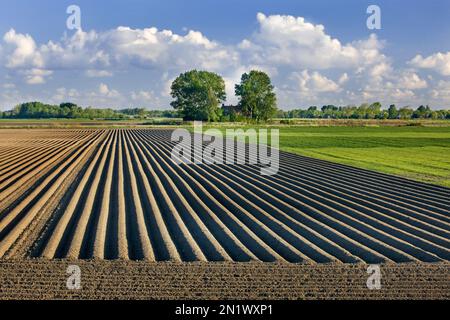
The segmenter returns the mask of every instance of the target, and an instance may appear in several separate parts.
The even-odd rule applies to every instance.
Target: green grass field
[[[280,126],[280,149],[302,155],[354,166],[400,176],[429,183],[450,187],[450,127],[388,127],[384,126],[376,127],[308,127]]]
[[[450,187],[450,127],[323,127],[311,128],[298,127],[294,128],[281,128],[280,133],[280,149],[304,155],[363,168],[401,176],[416,180]]]

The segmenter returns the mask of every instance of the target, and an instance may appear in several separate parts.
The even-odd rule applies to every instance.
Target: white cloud
[[[416,96],[414,92],[412,90],[408,90],[394,89],[390,94],[389,96],[391,97],[392,101],[396,102],[401,101],[399,102],[409,101],[413,100]]]
[[[285,82],[280,86],[276,87],[276,91],[278,98],[279,107],[291,106],[292,107],[305,107],[311,105],[334,103],[338,103],[335,97],[342,89],[338,83],[317,71],[304,70],[300,72],[293,72],[288,75]],[[344,77],[342,74],[340,78]]]
[[[440,80],[434,89],[432,89],[430,93],[432,98],[435,99],[436,103],[438,103],[442,104],[446,107],[450,107],[450,81],[448,81]]]
[[[234,63],[237,58],[236,54],[215,42],[208,39],[199,32],[190,30],[185,36],[178,35],[168,30],[160,30],[156,28],[134,29],[127,27],[119,27],[115,29],[100,33],[79,31],[70,38],[64,39],[62,43],[56,43],[50,42],[40,48],[47,64],[64,68],[85,68],[103,70],[109,70],[109,68],[134,67],[154,69],[182,69],[188,67],[194,67],[220,70],[224,67]]]
[[[154,99],[152,92],[143,90],[137,92],[133,91],[131,92],[131,96],[132,100],[141,100],[150,101]]]
[[[10,29],[3,37],[4,43],[6,44],[5,49],[7,57],[6,60],[6,67],[8,68],[25,67],[23,66],[35,67],[40,68],[43,63],[42,59],[40,55],[37,51],[36,44],[32,37],[26,33],[25,35],[16,33],[14,29]]]
[[[317,93],[324,92],[336,92],[340,91],[340,87],[337,83],[322,75],[319,72],[315,71],[311,73],[307,70],[305,70],[299,73],[296,72],[292,73],[291,78],[296,81],[298,85],[298,89],[302,92],[306,93],[309,92]]]
[[[66,89],[65,87],[61,87],[56,90],[56,92],[50,99],[52,103],[59,104],[63,102],[72,102],[76,101],[76,99],[80,97],[80,93],[76,89],[72,88],[73,89]]]
[[[445,76],[450,76],[450,52],[444,53],[439,52],[424,58],[422,55],[418,55],[408,63],[417,68],[431,69]]]
[[[26,83],[33,85],[36,84],[44,84],[46,81],[45,77],[50,76],[53,72],[53,71],[34,68],[32,69],[20,71],[21,74],[25,75],[25,79]]]
[[[103,95],[107,95],[109,93],[109,89],[107,85],[102,83],[99,86],[99,93]]]
[[[382,44],[373,33],[367,40],[344,44],[327,34],[323,25],[315,25],[305,21],[304,17],[296,17],[285,15],[275,15],[267,16],[259,12],[257,18],[260,26],[259,30],[253,38],[242,41],[239,48],[258,64],[270,64],[285,65],[297,68],[321,69],[338,68],[354,68],[372,64],[385,59],[380,52]]]
[[[63,37],[60,42],[50,41],[45,44],[38,46],[30,35],[18,34],[12,28],[3,38],[8,47],[5,64],[6,68],[28,70],[34,69],[51,70],[84,70],[84,74],[88,77],[111,77],[115,70],[150,69],[165,72],[177,73],[194,68],[205,69],[217,72],[225,71],[239,66],[239,54],[234,48],[225,46],[210,40],[198,31],[190,31],[185,35],[179,35],[167,30],[160,30],[156,28],[134,29],[127,27],[119,27],[112,30],[101,32],[92,31],[88,32],[78,31],[71,37]],[[27,79],[27,83],[41,83],[45,81],[42,75],[41,78]]]
[[[106,84],[102,83],[101,83],[98,88],[98,94],[102,96],[110,98],[119,97],[120,95],[120,93],[116,90],[111,90]]]
[[[100,32],[94,31],[77,31],[71,36],[39,44],[28,34],[21,34],[12,29],[5,34],[0,49],[0,70],[5,71],[5,82],[35,84],[46,84],[45,91],[48,99],[59,100],[75,99],[86,105],[111,106],[138,104],[144,106],[167,106],[170,99],[170,84],[179,73],[195,68],[208,70],[219,73],[225,80],[228,103],[236,103],[233,86],[239,82],[242,74],[252,69],[262,70],[270,75],[279,95],[278,100],[282,108],[297,107],[305,103],[358,103],[369,100],[378,100],[388,103],[410,99],[413,105],[417,97],[423,95],[424,100],[429,97],[438,103],[446,102],[446,87],[440,82],[441,76],[450,75],[450,53],[437,53],[425,58],[419,55],[407,63],[396,62],[383,53],[384,42],[373,34],[366,38],[345,43],[331,36],[323,25],[309,22],[303,18],[286,15],[265,15],[260,12],[257,16],[257,31],[242,41],[238,38],[234,44],[227,45],[207,37],[199,31],[188,30],[182,35],[166,30],[151,28],[134,29],[129,27],[121,27]],[[96,84],[94,78],[106,78],[120,88],[121,92],[111,88],[106,83]],[[431,69],[440,73],[435,76],[426,75],[422,69]],[[153,86],[135,88],[134,83],[141,84],[144,79]],[[65,72],[64,77],[73,81],[55,83],[61,79],[60,72]],[[60,90],[62,86],[72,87],[74,81],[80,86],[75,88]],[[28,96],[26,86],[20,88],[24,97]],[[97,89],[85,89],[86,84]],[[12,97],[1,101],[15,101]]]
[[[88,69],[85,73],[87,77],[94,78],[108,77],[112,77],[113,75],[113,73],[109,71],[105,70],[102,70]]]
[[[161,100],[160,96],[156,95],[154,91],[152,90],[141,90],[137,91],[131,91],[129,95],[132,102],[133,102],[133,106],[142,107],[163,109],[167,109],[167,107],[164,107],[164,102],[162,101]]]
[[[381,79],[384,77],[389,76],[392,71],[392,67],[389,63],[384,61],[385,62],[381,62],[375,65],[369,69],[369,76],[376,80]]]
[[[427,87],[428,85],[426,80],[420,78],[416,73],[412,72],[405,72],[400,78],[398,82],[398,86],[401,88],[413,90],[416,89],[422,89]]]
[[[348,74],[347,73],[343,73],[339,79],[338,82],[341,86],[342,85],[348,82],[349,78]]]

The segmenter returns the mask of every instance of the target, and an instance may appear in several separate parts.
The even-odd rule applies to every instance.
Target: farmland
[[[331,268],[350,265],[378,264],[433,265],[444,270],[437,286],[448,286],[448,262],[450,258],[450,191],[446,188],[284,152],[280,156],[280,172],[274,176],[260,176],[258,165],[173,165],[170,154],[174,143],[170,141],[171,130],[139,129],[2,129],[0,143],[0,267],[12,272],[10,261],[21,261],[17,266],[30,264],[40,270],[51,270],[53,261],[71,261],[92,260],[108,269],[108,263],[122,263],[121,269],[142,261],[154,267],[162,262],[170,271],[173,265],[182,269],[197,265],[230,267],[238,274],[249,272],[242,264],[259,271],[267,267],[260,263],[282,264],[288,274],[297,274],[293,266],[311,266],[323,264]]]
[[[366,266],[358,264],[319,264],[315,265],[276,263],[233,263],[229,262],[201,263],[153,263],[142,261],[84,261],[75,261],[83,271],[82,290],[67,290],[66,285],[67,276],[66,269],[71,262],[63,260],[0,260],[0,298],[5,299],[161,299],[167,300],[184,299],[212,299],[221,301],[231,299],[337,299],[450,299],[450,264],[397,264],[387,265],[382,268],[383,290],[368,290],[366,286]]]

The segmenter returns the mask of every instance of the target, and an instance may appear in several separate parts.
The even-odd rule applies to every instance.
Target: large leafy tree
[[[221,111],[219,106],[226,98],[225,87],[225,83],[222,77],[212,72],[193,70],[179,75],[173,82],[171,88],[171,95],[175,100],[171,102],[171,106],[177,109],[185,120],[191,120],[214,121],[218,120]]]
[[[275,114],[277,109],[276,102],[276,96],[274,92],[274,88],[268,75],[261,71],[252,70],[248,73],[244,73],[241,78],[241,82],[235,86],[235,93],[239,98],[239,106],[243,113],[248,116],[248,117],[257,121],[263,120],[264,121],[269,119]]]
[[[388,118],[391,119],[397,119],[399,117],[399,113],[395,105],[393,104],[389,106],[388,113]]]

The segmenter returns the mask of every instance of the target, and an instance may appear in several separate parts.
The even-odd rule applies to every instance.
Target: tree
[[[274,88],[268,75],[261,71],[252,70],[248,73],[244,73],[241,78],[241,82],[235,86],[235,93],[239,98],[239,108],[246,116],[259,122],[261,120],[265,121],[272,117],[276,112],[277,109],[276,104],[276,94],[273,92]]]
[[[390,106],[388,110],[388,119],[398,119],[399,115],[399,113],[394,104],[390,105]]]
[[[377,102],[375,102],[370,105],[367,110],[366,118],[371,119],[379,118],[381,111],[381,103]]]
[[[358,119],[362,119],[367,118],[367,111],[369,107],[370,106],[366,103],[364,103],[360,105],[355,112],[355,115],[354,113],[353,118]]]
[[[350,118],[354,117],[357,111],[357,107],[355,106],[345,106],[341,108],[341,118],[349,119]]]
[[[339,108],[333,105],[324,105],[321,109],[321,110],[323,114],[323,118],[337,118],[337,115]]]
[[[413,115],[413,111],[410,107],[406,106],[404,107],[402,107],[399,111],[399,115],[400,119],[411,119],[412,115]]]
[[[412,116],[414,118],[430,118],[432,112],[429,106],[425,106],[422,105],[418,107],[416,111],[415,110]]]
[[[203,71],[193,70],[179,75],[173,82],[171,88],[171,95],[175,100],[170,103],[172,107],[179,111],[184,120],[217,121],[220,116],[220,111],[219,106],[226,98],[225,87],[225,83],[222,77],[214,73]]]
[[[60,107],[60,117],[67,118],[76,118],[81,117],[83,111],[82,108],[73,103],[69,102],[64,102],[66,103],[61,103],[59,107]]]

